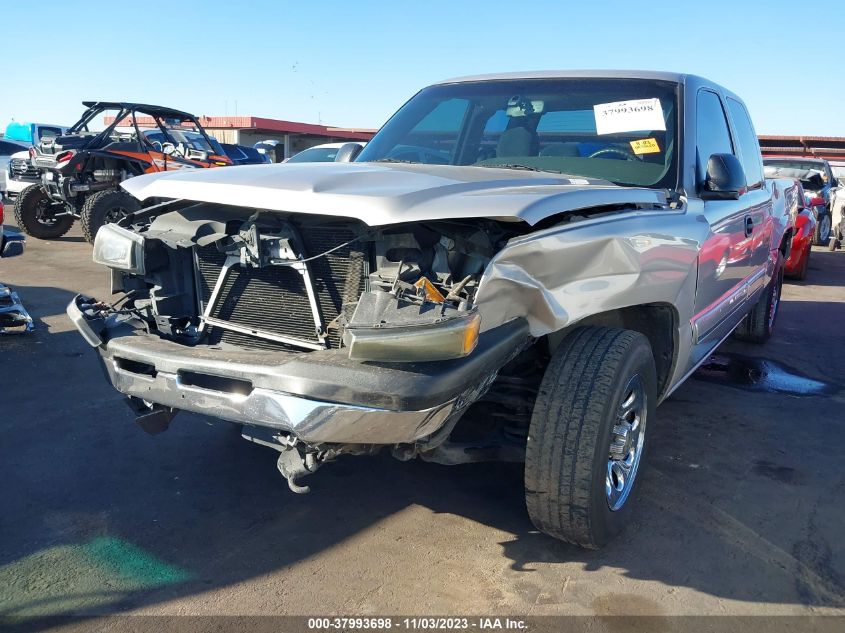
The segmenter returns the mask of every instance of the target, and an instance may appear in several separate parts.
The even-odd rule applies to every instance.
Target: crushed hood
[[[461,218],[493,218],[522,220],[532,225],[556,213],[598,206],[632,203],[649,206],[667,204],[664,190],[615,186],[608,181],[508,169],[411,164],[369,163],[302,163],[244,166],[162,173],[139,176],[121,183],[124,189],[141,201],[151,198],[181,199],[269,210],[355,218],[372,227],[407,222]]]

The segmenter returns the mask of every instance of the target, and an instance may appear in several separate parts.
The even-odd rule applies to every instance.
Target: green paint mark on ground
[[[135,545],[114,537],[97,537],[82,543],[50,547],[0,567],[0,629],[4,617],[46,615],[68,613],[88,613],[99,610],[136,592],[187,581],[192,578],[192,573],[163,561]]]
[[[99,537],[81,546],[82,552],[93,560],[95,565],[109,568],[115,573],[138,588],[146,588],[188,581],[192,577],[187,571],[160,560],[143,550],[125,541],[112,537]]]

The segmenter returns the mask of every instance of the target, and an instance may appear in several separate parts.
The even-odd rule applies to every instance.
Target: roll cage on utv
[[[71,227],[75,219],[80,219],[85,238],[92,243],[99,228],[106,223],[115,222],[140,208],[140,204],[118,186],[122,181],[141,174],[173,170],[203,168],[232,165],[219,143],[207,134],[195,117],[188,113],[160,106],[119,102],[86,102],[86,111],[65,135],[43,139],[29,151],[32,163],[40,172],[41,184],[35,184],[22,191],[15,202],[14,213],[19,227],[30,236],[43,239],[53,239],[64,235]],[[100,115],[113,116],[102,131],[91,130]]]

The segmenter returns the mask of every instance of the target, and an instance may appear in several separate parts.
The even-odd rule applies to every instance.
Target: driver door
[[[701,247],[699,255],[698,278],[693,325],[694,344],[700,355],[707,353],[735,326],[735,314],[746,301],[747,278],[752,274],[752,264],[754,253],[754,220],[751,216],[755,202],[746,194],[735,200],[704,200],[704,215],[709,226],[709,232]],[[700,187],[705,180],[707,163],[711,155],[718,153],[737,153],[725,110],[720,96],[711,90],[701,89],[697,97],[696,122],[697,178]]]

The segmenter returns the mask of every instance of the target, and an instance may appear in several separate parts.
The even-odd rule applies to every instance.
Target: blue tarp
[[[30,144],[33,144],[32,131],[32,124],[28,123],[12,122],[7,125],[4,138],[8,140],[18,141]]]

